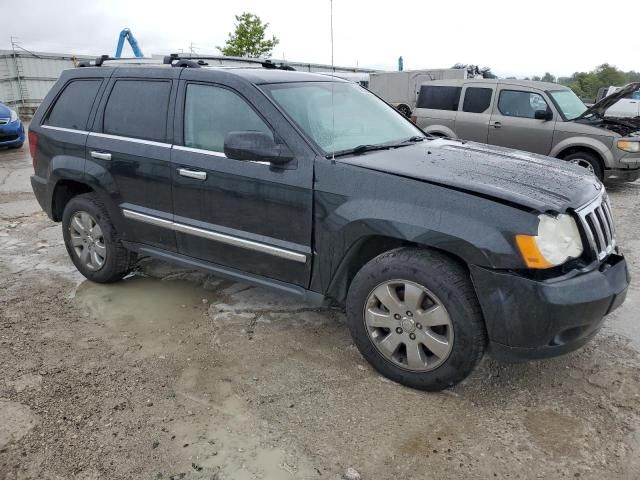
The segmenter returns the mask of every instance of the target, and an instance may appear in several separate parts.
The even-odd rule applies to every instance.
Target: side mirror
[[[287,146],[280,144],[276,144],[271,136],[259,131],[233,131],[226,134],[224,140],[224,152],[227,157],[231,159],[249,161],[257,161],[268,162],[274,165],[283,165],[293,160],[294,156]]]
[[[552,119],[553,115],[551,111],[551,110],[546,109],[548,110],[536,110],[534,113],[534,118],[537,120],[541,120],[548,121]]]

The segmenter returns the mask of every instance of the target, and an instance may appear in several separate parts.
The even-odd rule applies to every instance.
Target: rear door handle
[[[90,154],[92,158],[103,160],[110,160],[113,158],[112,157],[111,153],[101,152],[95,151],[91,151]]]
[[[207,173],[203,171],[196,171],[183,168],[179,168],[177,173],[181,176],[195,179],[200,180],[206,180],[207,178]]]
[[[502,126],[501,122],[497,121],[491,121],[489,125],[497,129],[497,128],[501,128]]]

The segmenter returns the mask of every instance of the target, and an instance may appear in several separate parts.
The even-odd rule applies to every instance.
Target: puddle
[[[10,443],[16,442],[26,435],[38,422],[37,416],[33,414],[30,408],[19,403],[3,399],[0,399],[0,450]]]
[[[176,342],[181,342],[185,337],[185,331],[201,325],[200,319],[206,315],[210,303],[216,301],[218,297],[216,292],[185,280],[172,280],[164,281],[151,278],[134,276],[121,281],[106,285],[85,281],[76,289],[75,301],[111,333],[124,339],[134,338],[142,347],[143,353],[158,354],[174,350]]]

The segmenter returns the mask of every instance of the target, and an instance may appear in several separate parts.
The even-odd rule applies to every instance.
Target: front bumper
[[[632,182],[640,178],[640,168],[636,168],[632,169],[630,168],[628,169],[609,169],[605,170],[604,175],[605,179],[615,179],[621,181],[628,182]]]
[[[624,302],[630,279],[625,259],[622,255],[612,254],[596,269],[588,272],[573,272],[550,280],[538,281],[510,272],[492,270],[476,266],[471,266],[471,274],[484,315],[492,352],[500,360],[513,361],[545,358],[560,355],[581,347],[595,335],[603,324],[604,317]]]
[[[0,147],[9,147],[18,146],[23,144],[25,140],[25,131],[22,123],[20,120],[4,125],[0,125]]]

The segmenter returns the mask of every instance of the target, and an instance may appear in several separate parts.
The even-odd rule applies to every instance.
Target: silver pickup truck
[[[640,89],[640,82],[633,83],[606,97],[589,108],[567,87],[552,83],[529,81],[493,79],[436,80],[422,85],[412,119],[421,128],[432,135],[462,139],[518,149],[563,159],[587,168],[601,179],[610,178],[633,181],[640,177],[640,118],[616,118],[605,115],[606,111],[620,99]]]

